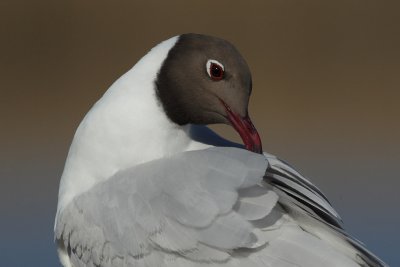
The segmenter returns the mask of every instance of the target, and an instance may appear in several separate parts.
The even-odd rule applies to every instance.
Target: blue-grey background
[[[400,266],[399,230],[400,220],[399,208],[400,112],[400,21],[398,1],[380,1],[362,0],[330,1],[275,0],[234,2],[226,0],[212,1],[136,1],[132,0],[100,1],[1,0],[0,5],[0,249],[1,266],[58,266],[52,233],[59,179],[73,134],[83,116],[114,80],[127,70],[154,45],[171,36],[186,32],[197,32],[215,35],[232,41],[246,58],[252,70],[254,87],[250,110],[254,121],[263,139],[264,149],[290,162],[319,186],[327,195],[341,215],[349,232],[362,241],[373,251],[392,266]],[[234,132],[226,127],[217,127],[218,131],[229,138],[239,140]]]

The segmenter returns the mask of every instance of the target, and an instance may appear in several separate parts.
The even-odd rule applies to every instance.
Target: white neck
[[[76,196],[88,190],[96,184],[109,178],[118,171],[145,162],[183,151],[199,148],[203,145],[192,140],[188,134],[189,126],[181,127],[171,122],[167,117],[155,94],[154,83],[158,72],[169,51],[177,41],[177,37],[173,37],[155,47],[145,56],[129,71],[115,82],[88,113],[81,123],[77,130],[69,152],[60,185],[58,208],[58,213]]]

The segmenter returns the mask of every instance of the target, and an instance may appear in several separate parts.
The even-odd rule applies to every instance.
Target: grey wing
[[[265,217],[274,207],[279,197],[271,190],[263,189],[258,185],[262,180],[267,164],[266,157],[237,148],[212,148],[205,150],[188,152],[143,164],[116,174],[105,182],[97,185],[87,192],[77,197],[59,214],[56,224],[55,236],[61,246],[65,248],[73,266],[180,266],[193,266],[204,263],[212,264],[227,262],[233,249],[241,247],[254,247],[259,246],[254,226],[248,221]],[[240,198],[239,191],[258,187],[257,195],[243,194]],[[259,201],[264,203],[261,207]]]
[[[238,266],[273,267],[294,266],[385,266],[341,230],[340,218],[319,190],[285,163],[269,155],[260,155],[236,148],[212,148],[204,150],[186,152],[164,159],[149,162],[121,172],[76,198],[59,214],[56,226],[56,239],[67,252],[73,266],[141,266],[146,267],[171,266],[221,266],[229,267]]]

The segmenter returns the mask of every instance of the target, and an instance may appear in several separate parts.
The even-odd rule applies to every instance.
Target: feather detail
[[[94,266],[191,267],[211,266],[216,267],[252,266],[261,267],[306,266],[310,267],[325,266],[387,266],[342,230],[340,218],[319,190],[291,168],[271,155],[264,156],[235,148],[211,148],[202,150],[179,153],[170,157],[145,163],[122,171],[78,196],[58,215],[55,234],[61,249],[65,251],[74,267]]]

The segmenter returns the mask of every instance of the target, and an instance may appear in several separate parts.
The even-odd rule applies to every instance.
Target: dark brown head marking
[[[249,137],[247,133],[249,129],[248,120],[248,103],[252,87],[251,74],[247,64],[243,58],[233,45],[226,41],[215,37],[197,34],[182,34],[175,45],[169,52],[159,72],[155,82],[157,95],[168,117],[175,123],[179,125],[192,124],[205,124],[222,123],[231,124],[238,132],[254,141],[255,137]],[[237,116],[237,120],[232,124],[233,116]]]
[[[246,62],[233,45],[226,41],[215,37],[197,34],[183,34],[179,38],[176,44],[170,51],[159,72],[156,82],[157,94],[169,118],[180,126],[188,123],[197,124],[227,123],[225,117],[226,113],[224,108],[219,101],[220,98],[229,105],[234,111],[243,116],[247,114],[247,108],[249,97],[251,90],[251,74]],[[207,72],[206,65],[209,60],[214,60],[222,64],[224,68],[224,74],[223,79],[217,80],[211,79]]]

